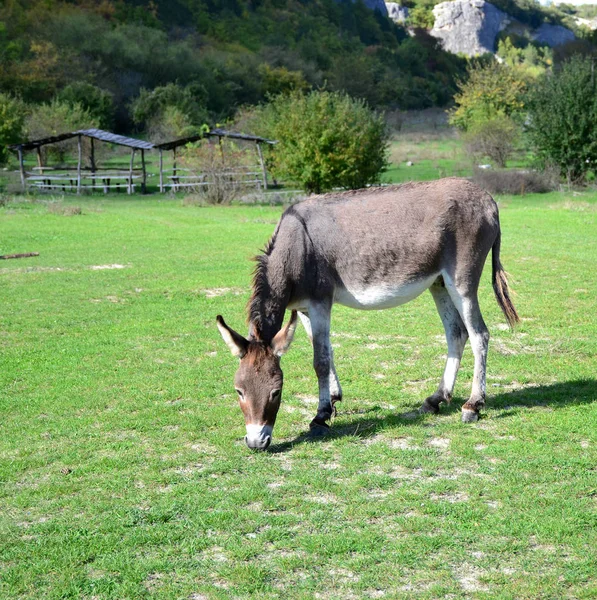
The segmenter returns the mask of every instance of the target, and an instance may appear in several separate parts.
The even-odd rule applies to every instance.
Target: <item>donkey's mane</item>
[[[257,331],[254,332],[258,338],[262,326],[261,317],[261,297],[263,293],[270,286],[267,277],[268,259],[274,247],[278,229],[277,227],[274,233],[263,249],[261,253],[253,258],[256,263],[253,273],[252,286],[252,292],[247,305],[247,317],[248,323],[253,324]]]

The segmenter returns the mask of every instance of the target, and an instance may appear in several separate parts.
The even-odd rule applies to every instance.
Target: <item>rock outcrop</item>
[[[395,22],[401,24],[405,22],[408,16],[409,10],[407,7],[403,6],[396,2],[385,2],[386,10],[387,8],[388,17]]]
[[[561,26],[544,23],[531,34],[533,39],[541,44],[553,47],[573,41],[577,38],[571,30]]]
[[[545,23],[535,30],[529,31],[527,27],[485,0],[454,0],[436,5],[433,10],[435,22],[430,34],[441,40],[444,49],[450,52],[472,56],[495,52],[497,35],[511,24],[513,28],[526,31],[530,38],[542,44],[552,47],[572,41],[576,38],[572,31],[560,25],[553,25]]]
[[[435,19],[434,28],[430,31],[431,35],[441,40],[445,50],[454,53],[459,53],[469,56],[474,56],[495,51],[495,43],[498,33],[510,23],[511,19],[508,15],[491,4],[482,0],[457,0],[450,2],[443,2],[434,7],[433,12]]]

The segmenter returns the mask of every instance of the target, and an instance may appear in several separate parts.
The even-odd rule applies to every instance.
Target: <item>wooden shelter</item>
[[[104,193],[114,189],[119,190],[123,185],[129,194],[133,193],[137,180],[141,185],[141,191],[145,193],[147,175],[145,157],[145,150],[153,149],[154,143],[127,137],[96,129],[87,129],[8,146],[18,154],[22,187],[25,192],[28,186],[43,190],[59,189],[72,191],[76,189],[76,193],[80,194],[82,189],[103,189]],[[78,158],[76,172],[72,168],[43,166],[42,162],[41,147],[58,143],[77,137]],[[131,149],[130,165],[128,169],[100,168],[96,165],[94,144],[96,140],[102,142],[124,146]],[[37,151],[38,166],[29,171],[25,171],[24,152]],[[89,167],[83,167],[82,137],[90,138]],[[135,154],[138,150],[141,155],[141,168],[134,168]]]
[[[259,165],[259,171],[238,168],[227,173],[231,179],[243,184],[249,184],[253,183],[265,189],[268,187],[267,172],[262,149],[262,144],[274,145],[276,141],[257,136],[242,133],[238,133],[216,128],[207,132],[162,143],[153,147],[159,151],[159,190],[163,193],[169,188],[175,191],[181,188],[190,187],[199,187],[209,185],[204,174],[190,174],[188,170],[177,168],[177,149],[188,144],[208,138],[217,138],[220,149],[223,153],[222,142],[223,138],[253,142],[255,146]],[[163,151],[172,151],[173,155],[172,170],[164,169]]]

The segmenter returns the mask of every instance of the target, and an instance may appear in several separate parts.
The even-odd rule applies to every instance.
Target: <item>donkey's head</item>
[[[271,442],[272,433],[281,400],[283,381],[283,375],[280,365],[280,358],[287,350],[293,338],[297,322],[297,312],[293,311],[290,321],[274,337],[270,343],[263,342],[256,334],[247,339],[229,327],[221,316],[217,316],[217,325],[222,337],[234,356],[240,358],[240,364],[235,376],[234,383],[245,419],[247,433],[245,440],[249,448],[265,450]]]

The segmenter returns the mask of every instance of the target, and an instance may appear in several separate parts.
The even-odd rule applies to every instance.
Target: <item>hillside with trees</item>
[[[221,122],[233,116],[238,107],[257,104],[281,91],[316,89],[345,92],[375,108],[411,109],[447,105],[456,90],[455,80],[464,73],[465,60],[442,51],[437,42],[425,34],[412,37],[388,18],[358,2],[326,0],[154,0],[150,2],[115,0],[96,2],[89,0],[59,1],[7,0],[0,9],[0,92],[8,93],[29,105],[58,101],[72,105],[79,104],[101,125],[122,132],[144,131],[151,127],[147,117],[168,108],[170,114],[163,116],[183,127],[196,127],[205,122]]]

